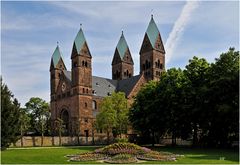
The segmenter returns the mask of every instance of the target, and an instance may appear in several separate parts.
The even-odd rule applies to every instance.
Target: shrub
[[[128,139],[126,138],[117,138],[114,140],[118,143],[128,143]]]

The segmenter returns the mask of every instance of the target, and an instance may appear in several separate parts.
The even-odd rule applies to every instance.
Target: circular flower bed
[[[129,163],[135,163],[137,162],[137,158],[129,154],[116,154],[118,155],[114,155],[114,156],[109,158],[109,159],[104,160],[104,162],[109,163],[119,164],[126,163],[124,164]]]
[[[103,162],[110,163],[135,163],[139,160],[147,160],[170,161],[175,161],[177,156],[171,153],[153,151],[147,148],[138,146],[138,145],[131,143],[115,143],[96,150],[92,152],[83,153],[75,155],[69,155],[66,157],[70,157],[70,161],[90,161],[103,160]]]

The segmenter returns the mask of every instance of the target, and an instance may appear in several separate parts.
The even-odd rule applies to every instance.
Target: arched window
[[[85,108],[87,108],[87,103],[85,101]]]
[[[144,71],[145,69],[145,64],[142,65],[143,69]]]
[[[87,61],[85,61],[85,67],[89,66],[88,65]]]
[[[94,99],[92,103],[92,107],[95,111],[97,108],[97,103]]]
[[[88,89],[86,89],[86,93],[88,93]]]
[[[83,88],[83,93],[85,93],[85,88]]]
[[[84,61],[82,61],[82,66],[84,66]]]
[[[128,69],[127,71],[127,77],[129,74]]]

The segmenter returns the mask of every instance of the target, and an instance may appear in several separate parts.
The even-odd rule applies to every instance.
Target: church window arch
[[[95,111],[97,108],[97,103],[94,99],[92,103],[92,107]]]
[[[85,88],[83,88],[83,93],[85,93]]]
[[[87,108],[87,102],[85,102],[85,108]]]
[[[85,61],[85,67],[89,66],[88,65],[87,61]]]
[[[83,67],[85,63],[83,62],[85,61],[82,61],[82,65]]]
[[[88,93],[88,89],[86,89],[86,93]]]

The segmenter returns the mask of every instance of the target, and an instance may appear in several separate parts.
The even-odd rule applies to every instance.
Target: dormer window
[[[96,91],[94,90],[92,90],[92,94],[95,95],[96,95]]]

